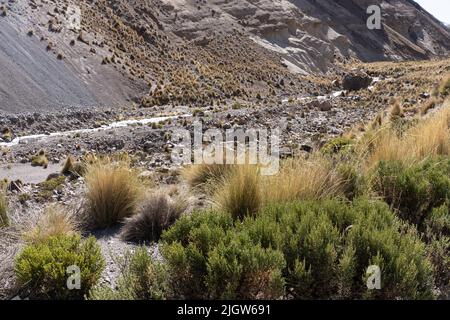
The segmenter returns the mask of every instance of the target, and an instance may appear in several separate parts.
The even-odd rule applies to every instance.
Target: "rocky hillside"
[[[132,101],[147,107],[155,105],[180,104],[220,105],[234,100],[267,102],[273,97],[291,96],[294,92],[317,96],[323,93],[313,75],[340,72],[347,62],[357,60],[365,61],[384,60],[423,59],[447,55],[450,51],[450,33],[448,29],[414,2],[409,0],[341,0],[337,1],[319,0],[141,0],[121,1],[93,0],[18,0],[12,1],[0,0],[0,63],[2,70],[0,77],[0,112],[13,113],[76,106],[112,106],[128,104]],[[374,2],[381,5],[383,16],[383,28],[372,32],[366,28],[366,7]],[[73,8],[81,8],[81,25],[74,24]]]

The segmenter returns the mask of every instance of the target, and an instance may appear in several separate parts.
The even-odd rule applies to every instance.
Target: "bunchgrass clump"
[[[125,219],[121,234],[122,238],[127,241],[134,241],[138,242],[143,241],[158,241],[163,231],[169,228],[181,215],[186,209],[187,205],[185,201],[181,199],[170,199],[167,195],[160,193],[156,194],[153,194],[144,199],[136,214],[130,217]]]
[[[373,132],[368,132],[365,137],[361,140],[359,147],[361,156],[367,168],[375,168],[381,160],[387,160],[400,161],[404,163],[409,163],[422,160],[430,156],[450,155],[450,131],[449,127],[450,121],[450,108],[445,107],[430,117],[419,122],[408,129],[400,135],[391,127],[387,125]]]
[[[242,219],[246,216],[256,216],[263,203],[261,188],[261,179],[259,170],[257,166],[247,165],[241,165],[233,168],[226,174],[218,184],[214,198],[217,204],[220,209],[231,214],[234,219]]]
[[[308,159],[298,158],[288,160],[283,163],[278,174],[272,176],[268,176],[264,181],[263,197],[266,202],[286,202],[297,200],[303,200],[322,199],[342,195],[342,189],[341,191],[342,182],[333,165],[332,161],[318,154]]]
[[[47,207],[44,213],[34,227],[24,233],[24,239],[29,243],[43,243],[49,240],[50,238],[60,236],[68,236],[75,235],[77,231],[77,225],[72,214],[67,211],[64,207],[55,204]]]
[[[8,227],[10,222],[9,223],[8,210],[8,205],[7,200],[6,193],[0,183],[0,228]]]
[[[234,167],[233,165],[221,164],[196,164],[187,167],[182,170],[182,175],[186,180],[191,187],[196,188],[205,189],[218,182]]]
[[[41,166],[45,168],[47,167],[49,162],[47,158],[46,154],[44,150],[40,150],[36,155],[32,157],[31,161],[31,165],[34,166]]]
[[[86,199],[85,221],[93,228],[104,228],[109,227],[126,218],[134,215],[137,211],[138,203],[141,197],[141,185],[136,172],[131,169],[127,163],[121,162],[113,162],[104,160],[96,162],[88,165],[85,176],[87,190],[85,195]]]

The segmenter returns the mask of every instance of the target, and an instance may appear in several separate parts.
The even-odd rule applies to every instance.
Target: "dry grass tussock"
[[[142,195],[142,186],[137,174],[134,170],[130,168],[129,163],[121,161],[117,162],[113,162],[107,159],[104,159],[88,165],[86,171],[85,178],[87,190],[85,195],[86,207],[84,218],[85,222],[92,228],[103,228],[111,226],[120,221],[137,213],[137,207]]]
[[[220,181],[235,165],[217,164],[206,164],[197,164],[193,165],[183,168],[181,174],[191,187],[198,188],[203,188],[209,184]]]
[[[253,216],[257,214],[263,203],[263,200],[261,186],[261,177],[258,167],[254,165],[237,165],[227,172],[218,183],[216,189],[215,187],[214,201],[218,208],[231,214],[234,219],[242,219],[248,215]]]
[[[388,124],[383,126],[375,132],[368,133],[365,138],[361,141],[363,153],[362,155],[366,160],[366,167],[371,168],[381,160],[394,160],[406,163],[412,161],[422,160],[430,156],[443,155],[450,155],[450,104],[448,100],[443,108],[420,121],[416,125],[405,131],[402,135],[398,135]]]
[[[188,206],[188,202],[183,199],[179,196],[172,198],[161,192],[148,195],[139,206],[138,213],[130,217],[125,219],[124,225],[122,229],[121,236],[125,241],[134,241],[138,242],[143,241],[158,241],[163,231],[169,228],[186,210]]]
[[[314,154],[309,159],[299,158],[289,159],[282,163],[279,174],[271,176],[261,176],[258,166],[245,165],[237,166],[230,170],[215,187],[214,202],[218,208],[229,213],[237,220],[249,215],[255,216],[263,206],[269,203],[284,202],[299,200],[324,199],[344,195],[345,182],[333,165],[332,161],[320,154]]]
[[[0,228],[4,228],[9,226],[8,206],[7,202],[6,193],[2,186],[0,184]]]
[[[298,158],[286,160],[281,167],[280,172],[276,175],[267,177],[264,182],[263,191],[264,198],[266,202],[285,202],[297,200],[301,200],[322,199],[340,195],[342,182],[331,161],[319,154],[315,154],[308,159]]]
[[[55,205],[50,205],[46,208],[44,214],[39,219],[36,225],[32,228],[24,232],[23,237],[26,242],[35,244],[44,242],[53,237],[61,235],[72,235],[77,234],[78,226],[74,217],[70,212],[60,205],[54,204]]]

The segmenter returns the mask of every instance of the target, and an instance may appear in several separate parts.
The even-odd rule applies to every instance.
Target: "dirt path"
[[[37,167],[33,167],[29,163],[25,164],[16,164],[0,165],[0,180],[7,179],[11,181],[21,180],[23,183],[27,183],[36,184],[45,181],[50,174],[60,172],[61,168],[61,164],[49,164],[47,168]]]

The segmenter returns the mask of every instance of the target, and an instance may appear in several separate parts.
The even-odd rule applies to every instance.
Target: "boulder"
[[[368,88],[372,82],[372,78],[366,74],[362,72],[357,72],[359,73],[353,73],[347,74],[343,77],[342,82],[342,86],[344,90],[353,91],[355,91]]]

